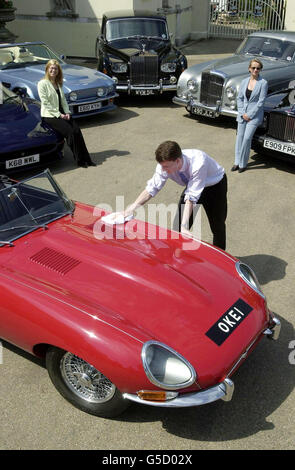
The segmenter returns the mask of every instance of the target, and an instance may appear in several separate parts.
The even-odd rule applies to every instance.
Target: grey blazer
[[[241,83],[237,99],[237,104],[238,112],[237,121],[241,123],[243,120],[242,115],[246,113],[250,117],[252,125],[258,126],[263,121],[264,111],[264,103],[267,95],[268,89],[268,84],[266,80],[260,77],[259,77],[255,86],[248,101],[246,94],[247,86],[248,88],[249,79],[248,77],[241,82]]]

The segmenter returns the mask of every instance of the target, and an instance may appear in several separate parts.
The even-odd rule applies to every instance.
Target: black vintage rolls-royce
[[[295,162],[295,89],[292,88],[285,91],[276,93],[268,97],[265,104],[265,111],[263,124],[259,127],[257,129],[252,141],[252,147],[256,152],[273,157],[278,157],[284,159],[290,160]]]
[[[104,14],[102,20],[101,33],[96,42],[96,54],[98,61],[98,70],[113,78],[117,82],[116,91],[130,94],[147,95],[160,94],[164,92],[176,90],[179,75],[187,68],[187,59],[181,52],[172,45],[165,15],[144,11],[123,11],[112,11]]]

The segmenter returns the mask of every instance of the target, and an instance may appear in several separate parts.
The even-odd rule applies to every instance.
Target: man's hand
[[[192,238],[193,236],[189,229],[185,226],[181,225],[181,234],[189,237]]]
[[[188,198],[185,202],[185,204],[183,212],[181,224],[180,231],[182,235],[186,235],[187,236],[192,237],[192,235],[189,229],[189,220],[193,210],[193,204]]]

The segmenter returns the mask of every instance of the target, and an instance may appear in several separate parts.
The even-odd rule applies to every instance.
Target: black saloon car
[[[165,16],[147,11],[112,11],[103,15],[101,29],[101,35],[97,38],[96,47],[96,53],[98,61],[98,70],[112,77],[117,82],[116,91],[125,92],[129,94],[150,95],[176,90],[179,75],[188,67],[186,57],[172,45]]]
[[[252,141],[252,147],[256,152],[273,157],[278,157],[284,159],[295,161],[295,89],[290,89],[285,92],[279,92],[269,96],[266,101],[264,119],[263,124],[257,129]]]

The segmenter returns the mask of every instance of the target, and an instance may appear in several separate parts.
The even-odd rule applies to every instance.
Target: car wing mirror
[[[16,188],[12,188],[11,192],[8,195],[9,200],[12,202],[14,202],[17,197],[18,197],[17,190]]]
[[[19,96],[22,98],[25,98],[27,95],[27,89],[24,87],[20,87],[14,90],[14,92]]]

